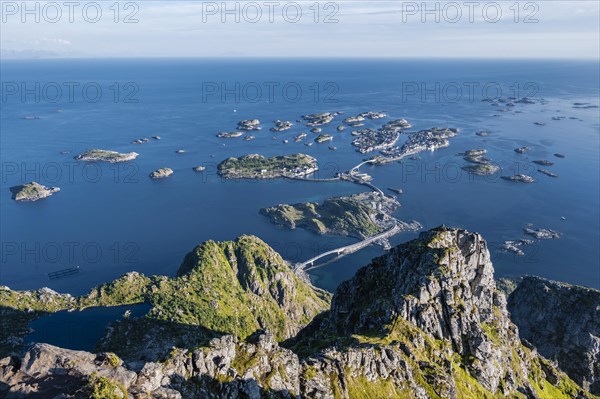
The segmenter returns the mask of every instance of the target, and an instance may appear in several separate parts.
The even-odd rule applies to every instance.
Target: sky
[[[475,58],[600,58],[600,1],[562,1],[550,0],[528,1],[379,1],[375,0],[309,1],[123,1],[2,1],[0,5],[0,55],[3,59],[14,58],[201,57],[396,57]]]

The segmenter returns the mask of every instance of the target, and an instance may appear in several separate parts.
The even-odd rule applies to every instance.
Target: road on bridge
[[[369,245],[378,240],[390,237],[396,234],[402,230],[398,224],[395,224],[391,229],[366,239],[357,243],[342,247],[341,247],[325,252],[306,261],[298,264],[294,267],[294,271],[303,271],[305,272],[311,269],[316,261],[322,258],[333,254],[342,255],[347,255],[357,251]]]

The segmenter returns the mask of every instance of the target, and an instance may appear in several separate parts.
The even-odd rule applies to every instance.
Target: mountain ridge
[[[107,397],[214,398],[374,398],[461,399],[528,398],[537,399],[596,398],[537,352],[534,346],[519,338],[519,328],[510,320],[504,294],[497,288],[486,242],[479,234],[460,229],[441,227],[423,233],[416,239],[398,246],[359,270],[353,278],[341,284],[333,296],[330,307],[291,325],[308,325],[294,331],[275,323],[279,330],[275,333],[257,322],[256,331],[241,338],[221,331],[205,343],[187,335],[163,358],[151,360],[122,359],[108,351],[115,338],[132,333],[117,322],[99,353],[74,352],[44,344],[34,344],[23,353],[0,360],[0,393],[3,385],[12,397],[23,397],[24,393],[42,389],[58,378],[74,382],[74,396],[102,390]],[[328,300],[314,290],[308,301],[291,287],[283,297],[272,282],[291,281],[302,290],[306,287],[287,275],[290,267],[278,261],[282,258],[257,238],[245,236],[233,242],[200,244],[185,258],[177,278],[194,287],[202,286],[210,278],[219,280],[212,271],[213,266],[227,277],[234,276],[239,285],[225,287],[232,292],[242,291],[269,304],[277,303],[281,312],[297,317],[304,314],[297,309],[315,310]],[[161,329],[153,332],[154,319],[146,317],[144,334],[136,338],[142,342],[150,336],[176,334],[180,331],[169,318],[160,318]],[[168,295],[184,297],[187,291],[174,291],[164,279],[153,281],[154,288],[166,283]],[[165,308],[165,296],[158,295],[164,302],[156,301],[154,315]],[[74,365],[67,361],[71,358],[84,359]],[[151,346],[137,345],[138,350],[149,350]],[[210,303],[210,291],[202,298]],[[298,307],[297,297],[306,305]]]

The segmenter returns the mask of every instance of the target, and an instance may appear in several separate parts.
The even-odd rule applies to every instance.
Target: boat
[[[78,265],[74,267],[60,270],[48,273],[47,274],[48,278],[52,280],[73,275],[78,274],[80,269]]]

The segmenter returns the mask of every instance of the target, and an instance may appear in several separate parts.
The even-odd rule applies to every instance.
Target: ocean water
[[[365,158],[351,147],[351,127],[341,133],[334,131],[344,117],[370,110],[387,112],[387,119],[366,122],[366,127],[376,127],[393,118],[408,118],[414,131],[435,126],[461,129],[448,148],[420,154],[421,158],[377,167],[364,167],[379,188],[402,187],[397,218],[418,221],[427,229],[444,224],[479,232],[488,240],[497,276],[530,274],[600,288],[600,178],[599,108],[574,108],[574,103],[599,104],[599,64],[584,61],[312,60],[61,60],[1,61],[2,99],[0,121],[0,153],[2,169],[0,188],[0,284],[16,289],[35,289],[46,286],[61,292],[83,294],[94,286],[133,270],[149,274],[174,275],[185,254],[204,240],[231,240],[242,234],[256,234],[292,262],[307,259],[323,251],[356,241],[350,238],[320,236],[301,229],[290,231],[276,227],[258,213],[260,208],[281,203],[312,201],[364,191],[364,187],[342,182],[322,183],[287,181],[224,181],[216,175],[216,165],[226,157],[258,152],[268,156],[303,152],[318,158],[322,177],[347,169]],[[534,173],[535,184],[519,184],[489,177],[471,177],[459,169],[467,163],[455,154],[473,148],[485,148],[506,176],[517,171]],[[374,257],[385,253],[380,247],[370,247],[313,271],[316,284],[331,290]],[[503,240],[524,238],[522,231],[527,224],[560,231],[561,239],[536,241],[521,258],[498,250]],[[335,136],[332,144],[303,145],[315,136],[296,120],[305,114],[328,111],[346,112],[322,130]],[[85,164],[74,162],[73,156],[92,147],[140,154],[136,161],[126,164]],[[54,197],[31,204],[12,201],[9,187],[31,181],[62,188]],[[240,119],[259,118],[264,126],[253,141],[216,138],[219,131],[234,131]],[[493,106],[481,99],[496,97],[500,90],[502,96],[532,97],[537,103]],[[560,175],[557,180],[535,172],[531,160],[548,159],[556,164],[547,168]],[[46,273],[79,265],[79,275],[50,281]],[[160,167],[171,167],[175,174],[165,181],[152,181],[147,174]],[[294,121],[293,129],[276,134],[268,130],[275,119]],[[409,240],[419,233],[401,233],[391,240],[395,244]],[[130,141],[159,134],[163,139],[137,145]],[[301,131],[310,135],[300,144],[291,139]],[[532,150],[519,156],[512,150],[523,145]],[[207,172],[200,174],[191,169],[197,165],[207,165]],[[490,131],[490,137],[475,136],[480,129]],[[564,153],[565,159],[554,158],[553,153]]]
[[[137,304],[139,305],[89,308],[82,311],[62,311],[47,315],[31,322],[29,327],[34,331],[25,337],[25,343],[44,342],[67,349],[91,351],[100,339],[103,333],[110,323],[124,316],[125,311],[131,312],[128,317],[133,318],[143,317],[149,311],[151,306],[147,304]]]

